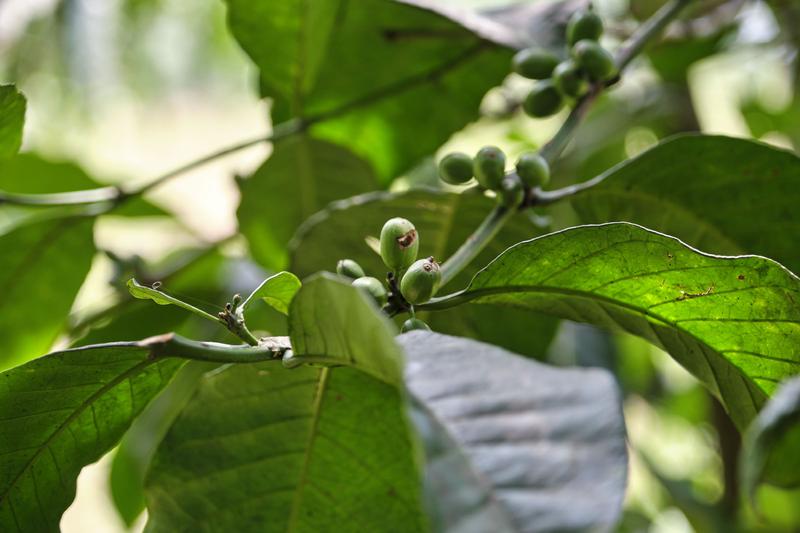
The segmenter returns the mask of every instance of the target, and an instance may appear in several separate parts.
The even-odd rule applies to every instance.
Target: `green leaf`
[[[159,444],[172,424],[193,394],[203,374],[214,369],[216,364],[191,361],[178,370],[170,383],[150,403],[133,422],[115,451],[109,478],[109,484],[112,498],[119,514],[129,528],[145,508],[144,483],[147,468]]]
[[[383,279],[387,270],[380,257],[365,241],[369,238],[377,238],[386,219],[397,216],[406,218],[414,223],[419,235],[419,257],[432,256],[441,262],[453,254],[495,205],[494,201],[472,191],[460,194],[429,190],[416,190],[398,194],[382,193],[366,194],[332,204],[306,222],[298,231],[291,245],[291,270],[301,277],[323,270],[333,270],[338,259],[346,257],[358,262],[368,275]],[[421,317],[438,331],[498,343],[505,348],[520,350],[527,355],[541,356],[552,338],[557,322],[551,317],[533,314],[529,311],[504,309],[503,323],[486,319],[492,312],[492,306],[473,306],[448,310],[438,316]],[[476,272],[509,246],[542,233],[523,215],[511,219],[474,262],[440,292],[464,287]]]
[[[26,106],[26,98],[12,85],[0,85],[0,160],[15,155],[21,146]]]
[[[66,319],[73,302],[89,271],[95,250],[93,240],[93,218],[74,217],[41,220],[24,224],[5,234],[0,235],[0,332],[4,348],[0,354],[0,371],[36,357],[48,351],[65,325]]]
[[[31,153],[24,153],[7,160],[0,161],[0,189],[8,192],[19,193],[40,194],[93,189],[105,186],[92,178],[81,168],[76,164],[64,161],[52,161]],[[137,197],[132,199],[121,207],[114,210],[113,215],[130,216],[164,216],[169,214],[164,210],[141,198]]]
[[[800,486],[800,457],[797,452],[800,446],[800,377],[796,377],[781,385],[750,427],[744,437],[740,460],[741,481],[743,493],[753,497],[759,483],[766,483],[784,488],[795,488]]]
[[[291,304],[289,319],[289,329],[294,355],[297,360],[332,365],[354,366],[372,376],[398,388],[402,388],[402,358],[394,340],[396,330],[368,296],[333,274],[321,273],[306,280]],[[305,335],[309,330],[314,335]]]
[[[427,445],[428,460],[426,478],[438,531],[552,532],[610,530],[620,517],[627,476],[626,440],[620,393],[610,372],[599,369],[559,369],[528,360],[488,344],[426,332],[413,332],[398,337],[407,359],[406,384],[418,403],[414,418]]]
[[[573,228],[512,246],[476,276],[464,292],[421,307],[432,308],[451,306],[468,300],[527,308],[577,321],[623,329],[661,346],[723,401],[739,429],[745,428],[781,380],[800,371],[796,347],[800,339],[800,308],[795,301],[800,287],[799,279],[776,262],[758,256],[722,257],[696,251],[676,239],[626,222]]]
[[[286,267],[287,257],[286,247],[295,230],[302,222],[332,201],[371,190],[377,186],[371,169],[366,163],[345,149],[329,143],[302,136],[289,139],[278,143],[269,159],[248,179],[240,181],[242,200],[237,213],[242,233],[247,237],[253,257],[266,268],[276,270]]]
[[[262,282],[247,298],[242,305],[242,311],[246,319],[248,310],[255,301],[262,300],[275,309],[285,315],[289,315],[289,306],[292,300],[302,285],[299,279],[293,274],[289,272],[284,271],[273,275]]]
[[[317,277],[304,283],[290,307],[292,347],[304,359],[349,366],[332,368],[304,366],[290,370],[276,364],[238,365],[207,375],[191,402],[176,420],[156,454],[147,483],[148,531],[173,531],[197,525],[208,531],[325,531],[335,522],[337,531],[381,531],[389,524],[399,531],[426,531],[421,502],[420,478],[415,443],[406,419],[404,392],[394,384],[401,380],[401,349],[394,343],[391,325],[360,291],[333,278]]]
[[[704,251],[727,254],[756,253],[775,259],[796,272],[800,272],[800,250],[790,237],[800,226],[800,212],[795,208],[800,202],[800,158],[792,153],[749,140],[692,134],[674,137],[611,170],[599,178],[599,184],[573,198],[572,204],[585,222],[630,221],[675,236]]]
[[[132,421],[167,382],[182,362],[153,356],[154,348],[167,342],[163,337],[146,341],[93,346],[54,353],[0,374],[0,531],[57,531],[61,514],[69,505],[75,495],[75,481],[82,467],[94,462],[115,445]]]
[[[511,51],[484,40],[459,24],[423,7],[385,0],[362,0],[356,3],[339,0],[317,0],[311,4],[297,0],[258,3],[247,0],[227,0],[229,23],[233,34],[261,71],[262,95],[277,99],[273,117],[279,122],[291,116],[324,116],[325,120],[312,125],[314,135],[349,147],[372,163],[384,183],[389,181],[438,148],[450,135],[478,117],[479,105],[487,90],[499,84],[508,73]]]
[[[131,278],[126,284],[131,295],[138,299],[151,300],[159,305],[175,305],[213,322],[219,322],[218,318],[190,304],[157,289],[139,284],[135,279]]]

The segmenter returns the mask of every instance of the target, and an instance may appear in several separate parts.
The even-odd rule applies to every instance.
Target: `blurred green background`
[[[0,3],[0,82],[13,82],[26,94],[29,104],[23,149],[49,160],[75,162],[98,182],[136,184],[217,149],[270,132],[269,103],[258,98],[256,71],[226,29],[224,4],[218,0],[5,0]],[[597,104],[565,157],[555,168],[555,185],[586,180],[675,132],[696,130],[757,139],[796,151],[800,143],[800,101],[794,91],[799,78],[800,6],[792,1],[733,1],[700,3],[692,17],[672,26],[667,38],[638,63],[621,85]],[[667,355],[638,339],[601,332],[588,326],[564,323],[546,357],[554,364],[604,366],[614,370],[624,391],[631,464],[625,515],[619,531],[654,532],[715,531],[792,531],[800,527],[800,495],[764,488],[759,492],[760,516],[738,495],[733,480],[739,436],[716,401]],[[120,283],[132,272],[150,272],[155,280],[163,266],[186,260],[196,249],[224,240],[225,244],[183,280],[185,294],[209,306],[221,303],[213,298],[256,284],[261,270],[245,259],[245,243],[237,236],[238,189],[232,177],[252,173],[271,151],[261,144],[193,171],[150,193],[148,199],[176,217],[102,218],[95,234],[99,253],[73,310],[73,323],[81,324],[119,297]],[[496,144],[514,156],[549,139],[565,115],[532,122],[509,110],[508,103],[524,91],[524,82],[511,76],[502,88],[491,91],[484,100],[482,118],[452,138],[439,152],[457,149],[473,152],[485,144]],[[63,532],[127,531],[108,495],[108,457],[81,473],[76,501],[62,519]],[[608,42],[612,46],[662,3],[656,0],[597,0],[594,5],[609,23]],[[398,190],[423,184],[438,186],[431,160],[391,185]],[[553,228],[566,227],[577,220],[566,203],[546,213]],[[450,4],[486,7],[504,3],[493,0],[454,1]],[[202,290],[207,276],[214,276],[216,289]],[[114,336],[113,330],[94,334],[98,341]],[[146,520],[141,516],[130,530],[139,531]]]

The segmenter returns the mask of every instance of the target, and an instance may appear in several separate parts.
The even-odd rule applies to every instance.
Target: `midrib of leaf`
[[[295,531],[305,489],[308,479],[308,471],[316,440],[323,399],[324,397],[330,371],[330,368],[322,368],[320,372],[317,391],[312,408],[312,421],[307,440],[306,451],[297,486],[292,505],[291,513],[287,525],[286,532]]]
[[[94,402],[106,393],[128,378],[132,377],[140,372],[145,368],[159,360],[156,358],[151,358],[148,356],[145,360],[138,363],[115,378],[104,385],[78,406],[53,432],[42,444],[38,446],[35,452],[12,481],[5,492],[0,495],[0,501],[4,501],[17,483],[39,457],[44,449],[48,449],[54,440],[79,416],[88,408],[93,406]],[[33,482],[35,488],[36,484],[34,477]]]
[[[731,251],[730,253],[736,253],[740,254],[745,252],[737,241],[726,234],[718,227],[690,210],[685,208],[679,204],[642,190],[593,189],[587,189],[586,197],[597,196],[616,196],[625,199],[632,197],[659,204],[665,205],[669,210],[673,211],[689,220],[695,225],[703,229],[691,241],[694,243],[704,231],[714,235],[715,242],[724,242]],[[666,228],[653,228],[658,229],[666,231]],[[580,217],[580,209],[576,209],[578,212]]]

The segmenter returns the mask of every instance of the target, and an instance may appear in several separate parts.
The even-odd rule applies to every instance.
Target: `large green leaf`
[[[383,279],[387,271],[380,257],[366,242],[367,237],[377,238],[385,221],[394,216],[404,217],[415,223],[419,236],[419,257],[432,256],[441,262],[451,256],[495,205],[494,201],[474,192],[459,194],[428,190],[418,190],[398,194],[382,193],[367,194],[335,203],[313,217],[298,230],[291,246],[291,270],[302,277],[321,270],[333,270],[338,259],[350,258],[358,262],[368,275]],[[438,331],[498,343],[502,346],[528,355],[541,356],[552,338],[556,325],[556,320],[524,310],[504,309],[502,324],[489,318],[497,310],[492,306],[470,306],[450,310],[430,318],[432,326]],[[535,226],[522,214],[512,219],[476,259],[473,265],[454,279],[444,290],[464,287],[475,272],[512,244],[541,234],[541,229]],[[533,320],[537,326],[530,327]]]
[[[26,101],[24,96],[12,85],[0,85],[0,159],[8,158],[17,153],[21,144],[24,122],[26,106]]]
[[[0,371],[47,352],[66,323],[66,317],[89,270],[95,250],[93,240],[93,218],[74,217],[42,220],[25,224],[5,234],[0,235],[0,336],[3,340],[3,349],[0,355]]]
[[[115,451],[109,477],[109,484],[112,498],[121,518],[130,527],[145,508],[144,484],[146,473],[153,455],[167,431],[192,396],[203,374],[214,369],[217,364],[195,361],[190,361],[177,372],[171,382],[151,402],[133,422]]]
[[[83,347],[52,353],[0,374],[0,531],[57,531],[61,514],[75,495],[75,480],[82,467],[97,460],[115,445],[131,423],[154,396],[166,385],[185,359],[217,363],[253,363],[259,361],[278,361],[290,347],[287,337],[264,338],[259,346],[235,345],[193,341],[171,333],[135,342],[118,342]]]
[[[757,256],[723,257],[700,253],[676,239],[629,223],[615,223],[574,228],[515,245],[478,273],[464,293],[422,306],[429,308],[449,306],[467,300],[528,308],[578,321],[620,328],[661,346],[720,398],[741,430],[746,427],[781,380],[800,371],[800,360],[796,348],[800,339],[800,307],[796,300],[800,287],[799,279],[774,261]]]
[[[800,446],[800,377],[795,377],[782,385],[760,413],[746,433],[741,453],[741,481],[745,494],[753,495],[758,483],[766,483],[786,488],[800,487],[800,457],[797,452]]]
[[[428,448],[427,484],[434,501],[436,524],[441,531],[552,532],[610,530],[619,518],[626,484],[627,455],[620,394],[612,374],[600,369],[558,369],[530,361],[493,346],[469,340],[424,332],[414,332],[398,337],[407,359],[406,384],[420,406],[414,415]]]
[[[481,38],[458,23],[428,9],[401,2],[381,0],[362,0],[356,3],[337,0],[254,2],[247,0],[227,0],[230,27],[235,37],[260,69],[263,95],[277,99],[274,115],[279,122],[291,116],[325,116],[325,120],[311,127],[314,134],[351,148],[372,163],[385,183],[439,147],[451,134],[478,117],[479,104],[486,91],[501,82],[508,72],[511,51]],[[481,24],[480,17],[472,16],[475,24]]]
[[[147,341],[93,346],[54,353],[0,374],[0,531],[57,531],[61,514],[71,502],[75,493],[75,481],[82,467],[95,461],[116,444],[131,422],[156,393],[165,385],[182,362],[154,356],[154,348],[168,342],[163,337]]]
[[[382,315],[370,298],[335,275],[323,273],[308,279],[292,301],[289,316],[289,330],[295,360],[335,365],[353,366],[377,379],[384,381],[398,388],[402,389],[402,358],[394,340],[396,330],[388,320]]]
[[[337,531],[379,531],[388,528],[412,532],[425,530],[416,447],[406,420],[404,394],[396,384],[401,381],[401,349],[394,343],[392,327],[362,292],[334,278],[317,277],[304,283],[290,307],[291,336],[296,359],[348,366],[331,368],[305,365],[291,370],[277,364],[239,365],[208,375],[166,436],[154,458],[147,484],[148,531],[174,531],[201,527],[207,531],[325,531],[335,524]]]
[[[239,182],[242,199],[237,213],[241,231],[248,239],[253,257],[267,269],[278,270],[286,266],[287,258],[286,247],[296,228],[305,220],[332,201],[372,190],[376,187],[376,181],[368,164],[345,149],[330,143],[300,136],[278,143],[269,159],[249,178]]]
[[[708,252],[729,254],[756,253],[775,259],[796,272],[800,272],[800,251],[791,237],[800,227],[800,212],[796,208],[800,201],[800,158],[792,153],[753,141],[719,136],[683,135],[667,140],[639,156],[612,169],[600,178],[599,184],[573,198],[572,203],[585,222],[630,221],[678,237],[690,244]]]

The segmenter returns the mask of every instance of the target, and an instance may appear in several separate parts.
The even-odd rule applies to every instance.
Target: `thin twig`
[[[445,286],[450,281],[473,260],[496,235],[506,222],[516,211],[503,205],[497,205],[487,216],[480,225],[448,260],[443,263],[441,270],[441,286]]]
[[[276,125],[271,134],[244,141],[209,154],[159,176],[143,185],[128,191],[116,186],[112,186],[64,193],[42,194],[19,194],[0,191],[0,204],[10,204],[45,207],[102,203],[108,203],[107,211],[111,211],[132,199],[140,196],[172,179],[225,156],[265,142],[275,142],[306,131],[313,125],[329,120],[348,113],[353,110],[371,105],[388,97],[405,92],[420,83],[436,81],[477,54],[491,46],[488,41],[480,41],[448,61],[429,70],[378,89],[332,109],[302,118],[296,118]]]
[[[630,38],[625,41],[616,54],[615,61],[618,71],[622,71],[644,48],[644,47],[670,23],[685,6],[689,4],[692,0],[672,0],[661,8],[638,28]]]

